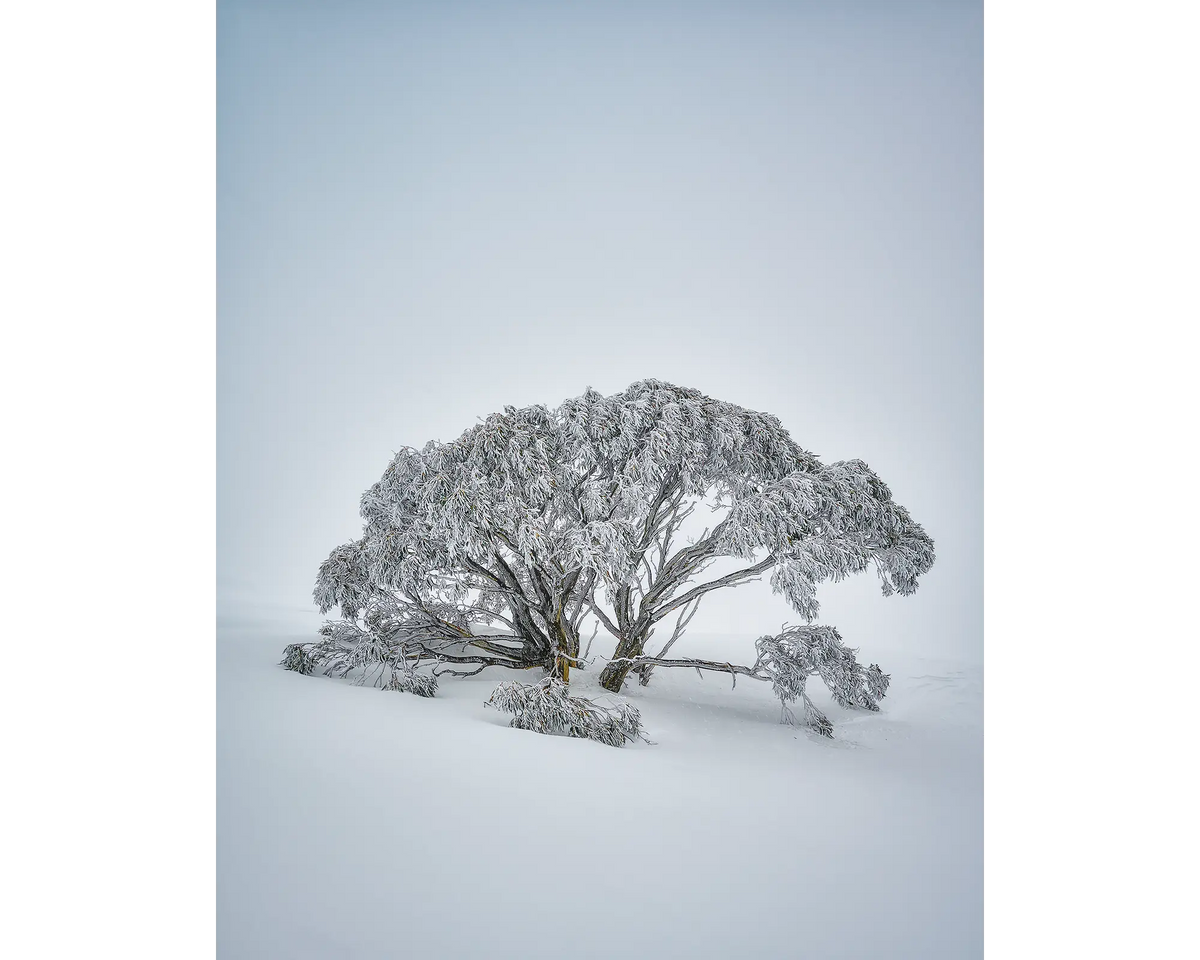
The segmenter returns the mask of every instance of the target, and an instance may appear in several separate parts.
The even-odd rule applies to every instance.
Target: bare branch
[[[694,668],[698,671],[709,670],[728,673],[735,677],[739,674],[760,680],[767,680],[771,678],[756,668],[734,664],[693,658],[685,659],[670,659],[658,657],[639,656],[632,658],[613,658],[612,663],[624,662],[630,664],[635,668],[641,665],[653,666]]]
[[[776,563],[776,557],[772,555],[757,564],[732,573],[713,581],[696,587],[654,611],[649,618],[651,623],[658,622],[672,611],[713,590],[725,587],[736,586],[760,575]]]
[[[671,637],[659,652],[658,657],[662,658],[683,634],[697,610],[703,595],[694,598],[689,605],[685,605],[681,610]],[[644,665],[636,669],[639,675],[640,684],[644,686],[648,684],[653,671],[653,665]],[[736,678],[733,684],[736,685]]]
[[[489,657],[473,655],[456,655],[447,653],[443,651],[430,649],[422,645],[422,651],[432,659],[453,663],[480,663],[486,666],[501,666],[516,669],[529,669],[542,666],[542,662],[531,662],[495,657]]]
[[[594,626],[593,631],[583,655],[583,656],[586,661],[589,655],[591,647],[599,628],[599,621]]]
[[[586,602],[589,609],[604,626],[609,633],[616,637],[621,637],[621,631],[596,604],[593,597]]]
[[[491,638],[476,637],[466,644],[500,656],[511,657],[515,659],[520,659],[521,651],[520,647],[515,648],[502,646]]]

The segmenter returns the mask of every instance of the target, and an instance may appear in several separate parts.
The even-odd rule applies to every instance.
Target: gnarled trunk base
[[[621,638],[614,653],[613,661],[606,665],[600,676],[600,685],[611,692],[616,693],[620,692],[623,684],[632,667],[627,658],[633,658],[642,655],[646,640],[645,636]]]

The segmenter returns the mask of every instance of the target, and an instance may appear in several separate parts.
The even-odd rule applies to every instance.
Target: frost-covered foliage
[[[890,678],[875,664],[864,670],[855,657],[855,651],[845,646],[837,629],[826,626],[797,626],[785,629],[779,636],[763,636],[755,643],[758,654],[756,668],[770,678],[776,696],[781,699],[784,722],[795,722],[789,704],[801,699],[806,723],[827,737],[832,737],[832,725],[826,716],[813,704],[806,691],[807,679],[815,673],[820,677],[839,705],[877,711],[879,701],[885,696]]]
[[[310,643],[294,643],[286,646],[281,664],[285,669],[297,672],[303,675],[312,675],[316,665],[308,650],[314,645]]]
[[[618,748],[643,736],[640,715],[634,706],[622,703],[610,708],[587,699],[568,696],[567,684],[549,675],[537,684],[526,684],[510,681],[499,683],[485,704],[514,715],[510,726],[545,734],[558,734],[594,740]]]
[[[421,697],[430,698],[434,697],[436,693],[438,682],[435,676],[410,672],[394,672],[384,688],[388,690],[407,692]]]
[[[286,669],[310,676],[319,668],[325,676],[340,677],[353,676],[354,682],[362,686],[369,678],[373,685],[427,697],[435,696],[437,677],[417,673],[416,666],[420,658],[410,654],[402,641],[397,641],[379,631],[380,623],[374,620],[366,630],[351,621],[327,621],[320,630],[321,641],[292,644],[285,649],[281,663]]]
[[[826,464],[794,442],[777,418],[660,381],[644,380],[608,397],[591,390],[558,406],[507,407],[467,430],[455,441],[399,450],[381,478],[361,497],[362,536],[335,549],[319,569],[314,598],[323,613],[337,608],[344,620],[311,649],[288,655],[297,670],[319,667],[338,676],[369,664],[408,668],[433,663],[437,674],[477,672],[487,667],[540,668],[564,681],[580,662],[580,628],[593,622],[613,636],[616,650],[600,676],[601,685],[616,693],[634,668],[644,682],[656,666],[697,665],[663,658],[708,592],[766,577],[807,622],[817,617],[817,586],[875,567],[884,594],[911,594],[934,560],[933,542],[868,465],[856,460]],[[701,536],[681,544],[681,526],[703,504],[722,514]],[[657,658],[645,658],[645,644],[660,623],[673,618],[676,630]],[[723,557],[745,564],[731,573],[705,580],[704,572]]]

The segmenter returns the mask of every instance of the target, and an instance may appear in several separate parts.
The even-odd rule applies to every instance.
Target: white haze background
[[[217,578],[218,944],[221,956],[553,956],[569,937],[572,955],[901,957],[978,956],[982,949],[982,8],[974,3],[347,4],[222,3],[218,5],[218,323]],[[881,715],[833,711],[834,745],[777,724],[778,706],[765,686],[660,670],[649,688],[628,690],[658,745],[616,749],[513,731],[480,704],[499,675],[445,682],[432,702],[285,673],[275,665],[284,643],[311,638],[320,621],[309,598],[318,563],[360,530],[356,502],[400,446],[448,439],[504,404],[557,403],[590,385],[607,394],[650,376],[779,416],[798,442],[828,461],[856,457],[869,462],[937,542],[938,560],[914,598],[881,598],[873,575],[821,589],[822,617],[894,677]],[[730,658],[795,614],[762,583],[708,597],[677,651]],[[628,914],[610,930],[604,914],[626,900]],[[629,824],[613,823],[619,804],[630,804]],[[595,673],[572,677],[585,692]]]

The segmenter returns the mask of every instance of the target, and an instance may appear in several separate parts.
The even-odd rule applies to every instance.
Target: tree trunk
[[[609,662],[601,673],[600,685],[606,689],[615,693],[619,692],[632,666],[627,662]],[[645,633],[640,633],[625,637],[620,640],[614,653],[614,660],[636,657],[642,654],[646,638]]]
[[[550,633],[556,649],[560,652],[553,656],[550,672],[564,683],[569,683],[570,665],[577,660],[579,655],[579,640],[577,632],[571,629],[568,623],[564,621],[560,609],[558,617],[550,624]]]

